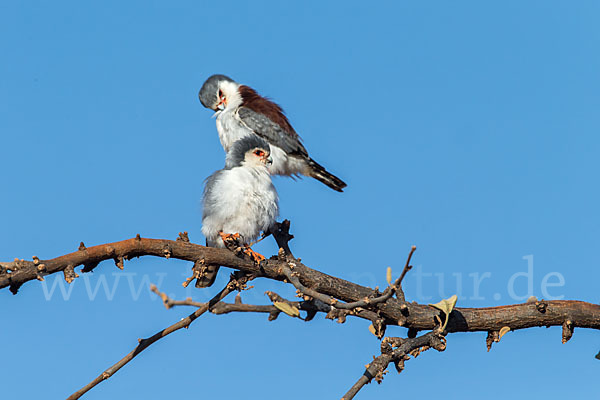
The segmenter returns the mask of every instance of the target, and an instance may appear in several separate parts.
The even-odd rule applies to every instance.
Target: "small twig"
[[[390,297],[395,293],[397,293],[397,297],[400,301],[405,302],[405,296],[401,284],[403,280],[406,275],[412,268],[410,263],[412,256],[416,249],[416,246],[413,245],[411,248],[404,267],[402,272],[399,278],[395,281],[393,285],[392,285],[384,291],[384,296],[389,289],[391,294]]]
[[[235,278],[232,278],[228,284],[216,295],[210,301],[199,308],[187,317],[172,325],[160,331],[148,338],[138,340],[139,344],[132,351],[85,386],[68,397],[67,400],[73,400],[78,399],[84,394],[101,382],[109,378],[120,369],[144,350],[157,341],[170,334],[182,328],[187,328],[195,320],[200,316],[213,307],[230,293],[235,290]]]
[[[271,233],[275,239],[279,248],[283,250],[286,255],[293,257],[293,255],[289,247],[289,241],[295,237],[289,233],[290,225],[290,221],[287,219],[280,223],[276,223],[271,229]]]
[[[347,315],[358,317],[375,322],[379,318],[377,314],[368,310],[355,310],[351,311],[341,310],[336,310],[331,306],[315,299],[293,302],[285,299],[276,293],[268,290],[265,294],[269,297],[271,301],[283,301],[300,310],[307,312],[307,316],[302,319],[308,322],[319,312],[325,313],[328,319],[336,319],[340,322],[344,322]],[[270,321],[275,320],[282,311],[273,305],[258,305],[244,304],[236,299],[236,303],[228,303],[220,302],[214,305],[210,310],[215,315],[227,314],[233,312],[247,312],[268,313]],[[165,292],[160,292],[156,286],[152,284],[149,289],[159,296],[167,309],[177,306],[186,306],[203,307],[208,303],[203,303],[194,301],[190,298],[183,300],[177,300],[171,299]],[[344,314],[335,313],[336,311]]]
[[[399,373],[404,369],[404,361],[409,359],[409,353],[415,357],[423,351],[433,348],[439,351],[444,351],[446,347],[445,333],[437,329],[436,330],[415,338],[386,338],[382,343],[382,354],[376,358],[366,366],[365,372],[342,398],[342,400],[348,400],[353,399],[360,390],[374,378],[379,384],[387,372],[386,369],[390,362],[396,363],[396,368]],[[397,348],[392,350],[392,346],[397,346]]]
[[[294,286],[298,290],[303,294],[318,299],[339,309],[350,310],[360,307],[365,307],[372,306],[379,303],[383,303],[392,297],[394,293],[398,292],[402,293],[402,301],[404,301],[404,295],[401,288],[401,283],[406,274],[412,267],[410,263],[411,258],[417,247],[413,245],[409,254],[403,271],[399,278],[392,285],[387,288],[382,295],[375,297],[365,297],[364,299],[348,303],[344,303],[330,296],[322,294],[312,289],[306,287],[301,283],[296,274],[291,271],[296,265],[294,261],[288,261],[288,265],[282,267],[282,272]]]
[[[239,303],[229,303],[219,302],[210,309],[210,311],[215,314],[226,314],[232,312],[254,312],[265,313],[280,312],[277,308],[271,305],[254,305]],[[152,284],[149,289],[156,294],[162,299],[165,306],[168,309],[178,306],[185,306],[204,307],[208,304],[205,303],[194,301],[190,298],[186,298],[185,300],[175,300],[170,298],[165,292],[160,292],[156,286]],[[296,302],[299,304],[302,302]]]
[[[299,280],[292,270],[296,265],[293,261],[288,261],[288,265],[282,265],[281,269],[283,273],[287,278],[299,292],[305,295],[319,300],[325,303],[340,309],[351,310],[357,307],[365,306],[367,304],[365,300],[349,303],[343,303],[332,297],[318,292],[303,285]]]
[[[248,247],[251,247],[260,242],[272,234],[271,232],[263,232],[260,238],[253,242],[249,244],[248,243]]]

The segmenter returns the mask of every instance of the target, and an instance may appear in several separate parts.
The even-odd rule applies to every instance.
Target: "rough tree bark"
[[[543,326],[562,326],[562,342],[566,342],[572,337],[574,328],[600,329],[600,305],[577,301],[548,301],[532,299],[527,303],[485,308],[450,308],[449,315],[434,306],[405,301],[401,280],[411,268],[410,261],[415,248],[411,250],[401,275],[382,292],[322,273],[306,266],[292,256],[287,242],[294,237],[289,234],[289,221],[284,221],[272,232],[280,248],[279,254],[258,264],[244,256],[234,244],[228,249],[211,248],[190,243],[186,233],[181,233],[176,240],[142,238],[138,235],[131,239],[89,247],[81,243],[78,251],[45,261],[35,257],[31,261],[16,259],[11,262],[0,263],[0,289],[7,288],[15,295],[24,283],[33,280],[43,280],[46,275],[62,272],[69,283],[79,276],[74,269],[82,265],[81,272],[90,272],[103,261],[112,259],[121,270],[125,261],[134,257],[151,256],[180,259],[194,262],[193,275],[184,282],[184,287],[201,274],[203,264],[216,264],[238,270],[231,277],[230,281],[209,303],[197,303],[190,300],[177,301],[169,298],[155,287],[151,288],[163,301],[167,308],[175,306],[190,306],[198,308],[186,318],[139,342],[138,346],[120,360],[74,394],[68,399],[77,399],[100,382],[107,379],[142,351],[158,340],[177,330],[187,326],[208,310],[218,315],[233,312],[261,312],[269,314],[269,320],[274,320],[282,312],[298,318],[300,309],[307,312],[306,320],[311,320],[317,312],[325,313],[327,317],[342,322],[349,316],[367,319],[372,323],[371,332],[381,339],[381,354],[368,364],[363,374],[342,398],[351,399],[366,384],[372,380],[381,381],[389,364],[393,363],[399,373],[404,367],[404,361],[430,348],[443,351],[446,345],[446,335],[450,333],[483,331],[488,332],[487,342],[488,350],[507,331]],[[258,277],[293,284],[303,301],[289,301],[273,292],[266,292],[274,305],[245,305],[237,296],[234,304],[221,302],[230,292],[244,290],[247,282]],[[408,338],[384,337],[387,326],[402,326],[408,328]],[[430,331],[418,337],[418,331]]]

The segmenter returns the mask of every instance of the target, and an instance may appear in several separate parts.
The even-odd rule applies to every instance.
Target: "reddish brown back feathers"
[[[279,105],[260,95],[253,89],[245,85],[242,85],[238,88],[242,98],[242,106],[246,107],[258,113],[264,114],[266,116],[272,121],[279,125],[282,129],[291,134],[297,135],[295,131],[289,122],[282,109]]]

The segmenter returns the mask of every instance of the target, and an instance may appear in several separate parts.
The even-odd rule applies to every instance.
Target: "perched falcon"
[[[243,137],[254,134],[264,139],[270,144],[273,162],[268,171],[275,175],[295,176],[299,174],[315,178],[336,191],[342,192],[343,188],[347,186],[344,182],[327,171],[319,164],[310,158],[299,136],[289,122],[280,106],[259,94],[252,88],[242,85],[223,75],[213,75],[206,80],[199,92],[199,98],[203,106],[216,111],[216,123],[219,136],[222,145],[227,152],[235,141]]]
[[[278,215],[278,195],[272,183],[267,167],[272,162],[269,143],[252,134],[233,143],[226,156],[226,164],[224,169],[217,171],[207,178],[203,198],[202,232],[207,240],[207,245],[213,247],[225,247],[224,240],[237,239],[243,246],[245,252],[258,261],[265,258],[250,249],[249,243],[257,239],[261,231],[268,232],[275,222]],[[210,265],[197,282],[197,287],[207,287],[212,285],[216,277],[219,267]]]

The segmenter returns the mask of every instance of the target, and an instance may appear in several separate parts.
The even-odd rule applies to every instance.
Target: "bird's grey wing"
[[[218,205],[218,194],[214,192],[216,184],[223,170],[218,170],[206,179],[203,196],[203,214],[202,219],[203,225],[202,230],[206,237],[206,245],[209,247],[219,247],[215,237],[217,232],[218,227],[215,227],[213,218],[210,217],[216,212]],[[209,265],[200,266],[195,286],[198,288],[210,287],[214,282],[217,276],[219,269],[219,265]]]
[[[222,170],[218,170],[208,177],[205,181],[205,185],[203,193],[203,219],[208,215],[212,213],[217,205],[218,199],[218,194],[214,192],[217,181],[221,178]]]
[[[308,156],[306,149],[302,144],[298,135],[293,129],[286,129],[273,121],[265,115],[257,112],[247,107],[242,106],[238,110],[238,114],[242,122],[251,130],[256,134],[266,140],[271,144],[280,148],[286,153],[295,155]]]

